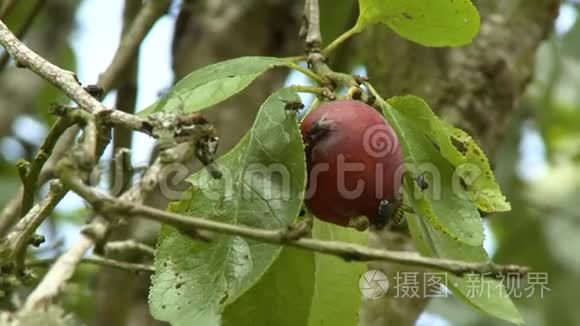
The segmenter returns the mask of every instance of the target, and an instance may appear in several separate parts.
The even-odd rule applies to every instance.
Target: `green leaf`
[[[284,109],[284,100],[299,101],[298,95],[290,89],[282,89],[271,95],[261,107],[252,128],[237,146],[215,162],[224,176],[220,179],[212,179],[205,169],[187,179],[193,184],[182,200],[169,206],[172,211],[229,223],[268,229],[282,228],[293,222],[299,211],[303,201],[306,170],[303,145],[295,117],[287,114]],[[199,243],[169,227],[164,227],[161,233],[155,259],[156,273],[153,277],[150,298],[150,305],[153,316],[176,325],[218,325],[223,309],[256,284],[280,254],[282,248],[234,236],[218,235],[209,243]]]
[[[337,325],[357,325],[359,308],[361,301],[361,292],[358,284],[361,276],[367,270],[366,264],[347,262],[340,258],[319,253],[315,253],[315,289],[312,301],[312,309],[308,326]],[[313,237],[321,240],[342,241],[364,245],[368,244],[368,234],[321,221],[315,218],[313,228]]]
[[[310,314],[310,300],[314,291],[314,256],[313,252],[288,247],[284,247],[281,254],[266,273],[255,286],[226,308],[223,317],[223,326],[267,326],[276,325],[285,326],[306,325]]]
[[[385,117],[397,133],[404,155],[406,176],[404,181],[407,200],[410,200],[413,208],[430,222],[434,228],[455,240],[471,245],[481,245],[484,239],[483,228],[480,216],[475,206],[463,191],[457,179],[454,175],[454,170],[452,165],[444,159],[421,128],[417,128],[414,120],[410,120],[403,114],[404,108],[394,108],[388,103],[381,99],[375,90],[371,88],[374,94],[378,98]],[[429,186],[425,191],[419,190],[414,179],[421,175],[425,175]]]
[[[453,180],[453,167],[433,145],[433,141],[423,131],[429,132],[425,125],[418,127],[417,119],[409,119],[404,112],[405,108],[393,107],[382,99],[372,87],[368,87],[377,98],[386,117],[397,133],[405,154],[406,171],[410,171],[414,175],[422,170],[413,165],[419,162],[429,162],[435,169],[441,182],[441,200],[435,200],[417,195],[418,188],[413,178],[409,177],[405,179],[405,193],[404,200],[413,207],[418,214],[408,214],[407,219],[412,236],[421,254],[425,256],[471,261],[489,261],[481,242],[471,241],[461,241],[467,239],[470,231],[476,232],[475,238],[483,239],[481,220],[470,199]],[[466,276],[461,278],[449,274],[447,285],[457,297],[474,307],[493,316],[515,323],[523,323],[522,318],[500,282],[487,278],[477,278],[483,282],[477,285]],[[486,289],[482,296],[474,292],[474,287]],[[454,218],[458,225],[452,225]],[[394,104],[401,103],[393,100]],[[434,188],[432,182],[429,187]],[[475,226],[477,219],[479,225]]]
[[[382,23],[387,25],[402,37],[426,46],[458,46],[470,43],[479,30],[480,20],[476,7],[468,0],[432,0],[428,1],[420,0],[359,0],[360,13],[355,29],[360,32],[368,25]]]
[[[483,151],[472,138],[467,133],[460,129],[447,125],[448,132],[460,144],[464,152],[465,161],[462,165],[458,166],[457,173],[462,179],[470,197],[476,204],[481,211],[488,212],[505,212],[511,210],[511,206],[503,194],[492,170],[487,157]]]
[[[411,120],[419,129],[423,130],[432,141],[438,146],[439,150],[444,157],[455,166],[465,163],[465,159],[459,150],[453,145],[446,125],[441,122],[424,100],[416,96],[411,95],[388,98],[387,102],[396,109],[403,115]]]
[[[356,325],[358,321],[358,312],[361,300],[361,295],[358,283],[361,276],[366,270],[366,264],[348,262],[333,256],[288,248],[284,248],[278,259],[255,286],[225,309],[223,320],[224,325],[262,325],[267,326],[275,324],[286,325],[307,325],[311,326],[326,325]],[[366,233],[338,226],[314,219],[312,236],[317,239],[335,241],[344,241],[363,245],[367,245],[368,235]]]
[[[462,185],[471,199],[479,209],[485,212],[502,212],[510,210],[510,206],[497,183],[489,162],[484,152],[467,133],[440,120],[433,112],[426,102],[419,97],[408,95],[409,96],[394,97],[387,100],[390,105],[396,108],[398,112],[413,122],[416,129],[422,130],[431,141],[436,144],[440,154],[456,168],[454,172],[456,176],[461,178]]]
[[[522,324],[523,320],[519,312],[510,298],[503,284],[499,281],[494,279],[471,275],[467,275],[463,277],[447,274],[447,286],[458,298],[481,311],[510,322],[517,324]],[[417,245],[421,254],[425,256],[454,259],[468,261],[488,261],[489,259],[485,251],[482,246],[469,246],[453,240],[433,229],[429,224],[424,222],[421,217],[413,214],[407,218],[411,234]]]
[[[206,66],[191,73],[175,84],[164,97],[160,99],[152,105],[137,114],[143,116],[158,112],[173,113],[191,113],[200,111],[219,103],[242,91],[258,77],[268,70],[276,67],[289,66],[287,60],[271,57],[241,57]]]

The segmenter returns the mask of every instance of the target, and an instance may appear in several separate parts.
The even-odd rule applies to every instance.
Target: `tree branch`
[[[21,211],[21,215],[24,216],[32,206],[41,171],[45,163],[52,154],[53,149],[61,136],[73,123],[70,119],[63,117],[58,119],[49,132],[34,158],[27,169],[25,176],[23,179],[23,187]]]
[[[154,273],[155,270],[153,266],[148,264],[139,264],[126,262],[99,256],[89,257],[81,258],[79,263],[85,263],[108,267],[135,273],[145,272],[148,273]],[[46,259],[33,260],[26,263],[26,267],[40,267],[49,265],[55,262],[56,258],[50,258]]]
[[[79,178],[71,174],[61,174],[62,181],[104,215],[112,217],[117,215],[121,216],[134,217],[138,216],[172,226],[187,233],[198,230],[206,230],[231,235],[236,235],[263,242],[278,245],[285,245],[332,255],[355,261],[386,261],[435,269],[445,271],[459,275],[470,273],[487,274],[491,276],[498,276],[508,273],[517,273],[523,275],[528,271],[526,267],[511,265],[498,265],[491,262],[468,262],[445,259],[439,259],[421,256],[415,253],[393,251],[374,249],[350,243],[318,240],[309,238],[294,239],[288,236],[289,230],[269,230],[254,228],[242,225],[234,225],[201,218],[182,215],[163,211],[158,209],[111,197],[87,185]]]
[[[11,263],[15,257],[18,270],[22,270],[26,249],[30,243],[30,239],[36,230],[40,225],[52,211],[59,201],[64,197],[65,191],[59,181],[55,181],[51,185],[48,195],[31,209],[28,212],[19,222],[8,236],[0,242],[0,248],[4,251],[2,257],[3,263]]]
[[[67,191],[58,180],[52,183],[49,192],[45,199],[32,208],[24,218],[23,217],[8,236],[0,242],[0,250],[3,257],[3,263],[9,266],[15,264],[17,274],[23,272],[26,250],[35,231],[45,219],[53,210],[61,199],[66,195]],[[93,115],[81,110],[67,112],[61,119],[67,123],[79,122],[79,124],[84,125],[84,131],[81,144],[71,150],[69,155],[76,158],[79,163],[75,166],[82,172],[87,172],[92,170],[105,147],[107,142],[100,142],[97,122]],[[28,183],[28,172],[33,168],[28,164],[21,164],[19,166],[25,189]],[[55,132],[52,136],[44,145],[55,142],[58,138],[58,132]],[[22,195],[26,195],[26,191],[24,190]],[[40,166],[36,168],[40,170]]]
[[[35,73],[60,89],[83,109],[95,115],[104,115],[104,121],[142,132],[156,138],[158,129],[163,129],[163,121],[153,121],[145,119],[120,111],[111,110],[105,107],[82,88],[73,73],[59,68],[38,55],[23,44],[13,35],[4,23],[0,21],[0,42],[11,56],[18,62],[28,67]],[[21,198],[25,191],[21,189],[5,207],[0,215],[0,236],[4,235],[17,218],[21,209]],[[107,79],[116,79],[122,71],[117,69],[108,69]],[[47,170],[46,174],[38,178],[41,184],[52,171]],[[208,132],[208,128],[201,127],[201,133]],[[130,50],[128,46],[123,46],[123,53]],[[117,57],[124,57],[120,53]]]
[[[77,104],[84,110],[96,116],[103,117],[104,121],[142,132],[152,135],[151,124],[146,120],[124,112],[107,108],[91,95],[81,86],[74,73],[69,71],[64,70],[46,60],[34,52],[17,39],[4,23],[0,21],[0,42],[6,50],[19,65],[26,67],[58,88]]]
[[[305,29],[306,33],[305,40],[308,52],[320,51],[322,43],[322,38],[320,28],[320,21],[319,0],[306,0],[305,3],[304,16],[305,14]]]
[[[86,252],[105,238],[109,224],[107,220],[101,217],[97,216],[90,224],[85,227],[85,231],[80,238],[68,251],[58,258],[43,279],[26,300],[24,309],[31,309],[49,303],[50,300],[59,294],[66,283],[71,278]],[[165,165],[184,161],[192,156],[195,148],[191,143],[185,143],[169,149],[160,155],[139,181],[119,198],[124,202],[142,202],[147,194],[151,192],[158,184],[163,174],[161,172]],[[74,169],[74,162],[67,158],[60,162],[57,171],[61,179],[77,179],[76,173],[79,172]]]
[[[73,126],[66,131],[65,134],[60,137],[56,145],[53,149],[53,153],[44,165],[38,178],[38,184],[43,184],[52,177],[55,164],[65,153],[69,151],[74,141],[79,130],[77,126]],[[4,236],[19,218],[21,211],[22,198],[24,190],[24,186],[21,186],[13,198],[9,200],[0,214],[0,237]]]
[[[62,290],[66,283],[73,275],[77,265],[81,262],[82,258],[93,245],[93,239],[83,234],[80,239],[67,251],[56,260],[42,280],[28,297],[22,309],[25,310],[32,310],[41,306],[45,306],[49,304],[51,299],[57,296]],[[104,226],[102,230],[104,233]]]
[[[154,257],[155,249],[148,245],[132,240],[126,240],[124,241],[111,241],[106,244],[104,250],[106,256],[134,252],[142,254],[145,256]]]
[[[321,52],[322,38],[320,28],[320,12],[318,0],[305,0],[303,23],[300,33],[304,38],[306,57],[310,69],[316,76],[322,81],[319,83],[334,92],[340,86],[359,88],[360,80],[351,75],[333,71],[328,65],[326,56]],[[310,111],[317,106],[313,105],[304,114],[305,117]],[[360,90],[358,93],[361,94]]]

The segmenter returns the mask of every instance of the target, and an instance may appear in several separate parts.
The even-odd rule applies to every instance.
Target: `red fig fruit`
[[[382,226],[393,216],[400,206],[400,189],[403,171],[403,162],[401,150],[396,134],[380,113],[366,103],[350,100],[342,100],[325,103],[306,116],[301,125],[301,132],[305,145],[307,162],[308,180],[305,203],[309,210],[321,220],[344,226],[358,226],[355,217],[366,216],[371,225]]]

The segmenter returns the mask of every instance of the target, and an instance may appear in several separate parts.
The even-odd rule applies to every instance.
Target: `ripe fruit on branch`
[[[343,100],[325,103],[309,114],[301,124],[301,131],[306,150],[308,181],[305,204],[315,216],[325,221],[344,226],[360,227],[360,220],[354,217],[366,216],[371,224],[379,226],[383,225],[399,211],[400,201],[400,189],[403,172],[403,160],[400,146],[395,132],[375,109],[362,102],[350,100]]]

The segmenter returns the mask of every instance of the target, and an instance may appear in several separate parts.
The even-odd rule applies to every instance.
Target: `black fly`
[[[304,108],[304,104],[300,101],[294,100],[290,100],[280,99],[281,102],[285,104],[285,105],[284,109],[287,115],[291,115],[290,114],[294,115],[298,112]]]

